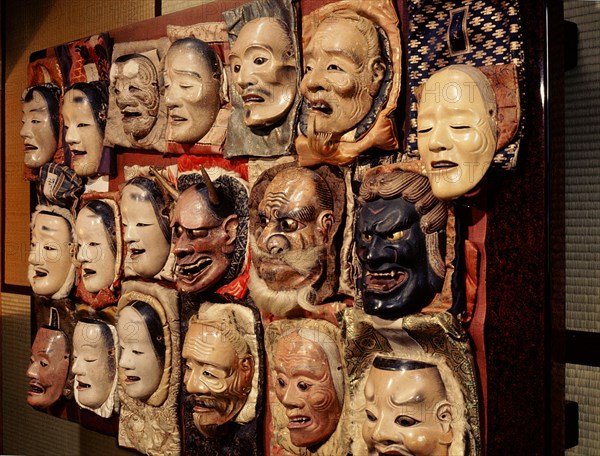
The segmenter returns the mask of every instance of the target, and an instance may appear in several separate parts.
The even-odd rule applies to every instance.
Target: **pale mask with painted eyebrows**
[[[366,416],[362,429],[362,434],[369,451],[369,456],[375,456],[383,454],[395,454],[421,456],[446,456],[452,439],[451,421],[448,402],[443,394],[443,388],[437,368],[433,367],[413,370],[386,370],[373,367],[370,372],[365,386]]]
[[[168,139],[174,141],[182,143],[194,143],[200,140],[208,133],[214,122],[219,111],[221,102],[220,91],[220,82],[216,80],[203,56],[192,49],[181,46],[170,49],[166,54],[164,79],[165,87],[165,99],[168,110],[168,116],[169,130]]]
[[[260,128],[272,126],[285,116],[293,104],[297,92],[296,73],[296,65],[291,40],[282,23],[269,17],[252,20],[241,29],[237,39],[233,45],[230,56],[230,61],[234,86],[243,101],[244,121],[247,126]]]
[[[20,135],[24,141],[25,151],[24,162],[27,167],[32,169],[39,168],[53,159],[57,146],[57,139],[54,134],[50,111],[47,103],[43,95],[36,91],[33,91],[31,100],[22,104],[23,108],[22,127],[20,131]]]
[[[84,92],[74,89],[69,91],[65,94],[62,109],[65,132],[65,140],[68,145],[72,155],[72,167],[77,175],[87,177],[96,175],[101,161],[103,149],[103,135],[98,126],[95,119],[92,106],[89,101]]]
[[[305,72],[300,89],[310,108],[308,120],[308,133],[314,124],[314,133],[330,133],[335,139],[356,127],[369,112],[382,82],[385,68],[380,56],[370,56],[368,46],[364,36],[348,19],[328,18],[321,23],[304,52]]]
[[[487,110],[480,89],[470,76],[461,71],[450,69],[436,73],[430,77],[423,87],[418,110],[418,148],[421,158],[425,164],[433,194],[441,200],[451,200],[464,195],[476,187],[487,171],[495,154],[496,144],[496,136],[490,114]]]
[[[128,185],[122,190],[121,203],[122,220],[124,231],[124,240],[127,246],[127,254],[125,262],[138,275],[145,278],[151,278],[160,272],[167,260],[170,250],[170,243],[165,237],[157,218],[155,210],[152,203],[149,199],[148,191],[134,185]]]
[[[40,213],[36,217],[32,230],[30,251],[28,258],[28,278],[33,291],[38,295],[50,297],[59,291],[68,279],[71,271],[70,240],[70,226],[65,218],[55,215]]]
[[[129,305],[119,312],[117,330],[120,347],[119,369],[122,374],[120,379],[126,394],[135,399],[146,400],[158,389],[163,373],[163,364],[156,353],[146,324],[138,311]]]
[[[72,372],[75,377],[75,399],[80,405],[94,409],[98,409],[109,399],[112,389],[116,372],[115,350],[113,346],[109,347],[99,325],[82,322],[78,322],[75,328],[73,339],[73,361]]]
[[[88,208],[84,207],[77,216],[75,227],[77,237],[78,247],[77,260],[80,262],[82,271],[81,277],[86,290],[91,293],[96,293],[105,288],[110,287],[115,278],[116,264],[116,259],[115,254],[112,250],[109,235],[101,217],[93,212]]]

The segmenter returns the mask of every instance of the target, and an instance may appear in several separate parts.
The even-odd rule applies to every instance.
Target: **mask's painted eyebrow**
[[[298,209],[285,212],[281,212],[278,214],[279,218],[291,218],[296,220],[309,222],[315,220],[316,216],[316,209],[311,206],[309,207],[303,207]]]
[[[35,113],[44,112],[48,110],[47,108],[42,106],[37,108],[25,110],[21,111],[24,113]]]
[[[42,225],[41,228],[42,231],[53,232],[57,232],[58,230],[45,225]]]
[[[198,79],[198,80],[202,81],[202,76],[198,73],[193,71],[187,70],[183,70],[175,69],[172,71],[176,74],[181,75],[191,76]]]

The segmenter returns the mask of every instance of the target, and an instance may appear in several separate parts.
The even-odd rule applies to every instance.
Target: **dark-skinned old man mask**
[[[46,408],[57,402],[63,393],[69,372],[70,358],[70,342],[68,337],[60,328],[58,324],[58,313],[55,308],[51,308],[51,319],[50,323],[39,328],[31,348],[30,364],[26,374],[29,379],[29,387],[27,401],[30,406],[38,408]]]

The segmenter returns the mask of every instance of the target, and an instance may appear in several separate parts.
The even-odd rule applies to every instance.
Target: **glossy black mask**
[[[365,312],[383,319],[393,320],[419,311],[430,303],[436,293],[442,289],[443,278],[437,277],[428,262],[425,236],[420,227],[420,216],[415,209],[415,205],[399,198],[387,200],[380,199],[365,203],[360,210],[356,226],[355,237],[357,248],[357,254],[362,266],[362,276],[359,282],[359,287],[363,293],[363,303]]]

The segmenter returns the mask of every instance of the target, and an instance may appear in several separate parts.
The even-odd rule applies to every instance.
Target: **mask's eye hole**
[[[402,230],[391,233],[388,233],[386,236],[386,240],[392,241],[396,241],[401,240],[404,236],[404,231]]]
[[[419,423],[419,421],[407,415],[401,415],[396,418],[395,423],[402,427],[410,427],[415,425]]]
[[[289,218],[281,220],[281,227],[284,232],[293,232],[297,230],[298,228],[298,223],[296,220]]]
[[[377,421],[377,418],[368,410],[366,410],[367,420],[371,422],[373,422]]]

